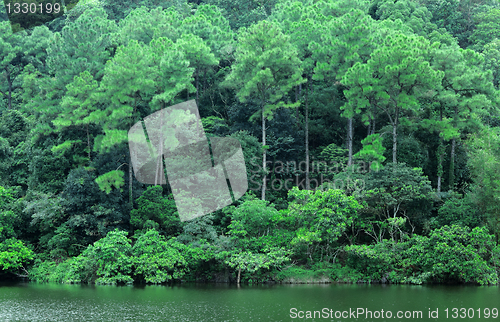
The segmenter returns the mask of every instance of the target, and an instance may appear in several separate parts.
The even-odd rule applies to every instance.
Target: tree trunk
[[[308,76],[308,81],[306,89],[305,104],[305,139],[306,167],[306,190],[310,190],[309,171],[309,138],[308,117],[308,96],[310,80]]]
[[[196,92],[196,103],[198,106],[199,102],[199,79],[198,70],[196,70],[195,76]]]
[[[449,189],[453,189],[454,187],[454,164],[455,154],[456,142],[456,138],[453,138],[452,141],[450,155],[450,159],[449,180]],[[458,122],[458,106],[455,106],[454,115],[455,126]]]
[[[299,88],[297,85],[295,88],[295,102],[298,102],[299,100]],[[297,106],[296,109],[296,124],[294,124],[298,127],[299,108],[299,106]]]
[[[204,72],[203,88],[203,91],[206,92],[207,88],[207,78],[206,73],[207,75],[207,69],[205,69]]]
[[[10,110],[12,107],[12,102],[11,104],[12,98],[12,82],[10,76],[10,71],[7,69],[9,68],[5,68],[6,73],[6,77],[8,84],[8,109]]]
[[[88,123],[86,124],[87,136],[88,153],[89,165],[91,161],[91,149],[90,144],[89,129],[89,125]]]
[[[261,106],[262,114],[262,132],[263,160],[263,164],[262,168],[264,172],[261,199],[265,201],[266,187],[267,174],[266,165],[266,126],[264,110],[264,104],[263,102]]]
[[[443,166],[442,166],[444,151],[443,140],[440,136],[439,140],[438,155],[438,168],[437,175],[438,173],[437,189],[437,193],[440,194],[441,190],[442,179],[443,173]],[[440,121],[442,122],[443,117],[442,116],[442,108],[440,111]]]
[[[438,176],[437,181],[437,193],[440,194],[441,190],[441,176]]]
[[[240,285],[240,279],[241,273],[241,269],[242,268],[238,267],[238,273],[237,280],[237,284]]]
[[[353,118],[351,117],[349,118],[348,119],[348,123],[347,127],[348,129],[347,138],[348,158],[348,166],[350,166],[352,165],[353,155],[353,150],[352,146],[353,140]]]
[[[164,142],[163,137],[163,131],[160,131],[160,141],[159,139],[160,145],[160,150],[157,159],[156,171],[155,182],[155,186],[161,184],[162,180],[161,179],[159,184],[158,182],[160,175],[164,175],[164,173],[161,173],[163,168],[163,163],[162,159],[163,155],[163,146]],[[160,112],[160,119],[163,120],[163,113],[165,105],[163,102]]]
[[[450,170],[449,179],[449,189],[453,189],[454,187],[454,164],[455,154],[456,142],[456,138],[453,138],[452,140],[450,156],[450,167],[449,172]]]
[[[395,109],[396,111],[393,123],[393,163],[397,163],[397,128],[399,121],[399,109],[396,105]]]
[[[128,166],[129,170],[129,202],[132,210],[133,208],[133,174],[132,167],[131,156],[129,156],[129,162]]]
[[[395,122],[393,125],[393,163],[397,163],[397,125]]]
[[[376,105],[374,108],[373,118],[372,116],[371,121],[371,130],[370,134],[375,134],[376,126]]]

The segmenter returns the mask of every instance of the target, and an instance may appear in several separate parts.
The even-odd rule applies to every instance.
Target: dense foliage
[[[28,30],[10,24],[0,3],[0,278],[27,277],[32,280],[68,283],[162,283],[179,281],[282,282],[332,281],[354,282],[499,284],[500,267],[500,5],[498,1],[440,0],[274,0],[268,1],[218,0],[177,1],[154,0],[124,1],[84,0],[59,18]],[[144,185],[133,177],[127,133],[130,127],[159,109],[195,98],[207,136],[235,137],[242,145],[250,188],[245,195],[230,206],[202,217],[181,223],[170,185]]]

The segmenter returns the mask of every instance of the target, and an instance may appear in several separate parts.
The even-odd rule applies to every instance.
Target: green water
[[[457,320],[480,321],[500,321],[500,316],[494,317],[492,308],[500,309],[500,287],[447,286],[371,285],[287,285],[241,286],[221,284],[214,285],[138,286],[99,286],[20,283],[0,286],[0,321],[303,321],[450,321]],[[434,312],[438,309],[438,318],[429,318],[429,309]],[[348,310],[360,312],[356,319]],[[372,317],[363,313],[361,309],[371,311]],[[392,311],[392,318],[386,318],[387,311]],[[402,319],[396,316],[399,310],[403,313]],[[342,318],[340,314],[350,314],[349,318]],[[418,311],[422,311],[422,317],[418,316]],[[448,308],[448,320],[446,316],[446,308]],[[309,310],[312,318],[307,318]],[[490,315],[486,318],[488,308]],[[314,311],[318,311],[314,319]],[[339,318],[335,318],[336,310]],[[405,313],[410,318],[404,318]]]

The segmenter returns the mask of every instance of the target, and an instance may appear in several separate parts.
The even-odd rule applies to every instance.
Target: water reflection
[[[374,311],[410,311],[419,310],[423,312],[423,318],[418,321],[437,321],[428,317],[428,311],[438,309],[441,315],[446,308],[469,308],[478,309],[499,307],[500,287],[450,286],[369,285],[332,284],[258,285],[248,285],[212,284],[152,285],[122,286],[68,285],[50,284],[19,283],[0,285],[0,321],[259,321],[282,321],[301,320],[291,318],[290,310],[309,312],[328,310],[341,312],[361,308]],[[356,319],[350,318],[315,318],[307,321],[368,321],[363,318]],[[375,321],[386,321],[380,318]]]

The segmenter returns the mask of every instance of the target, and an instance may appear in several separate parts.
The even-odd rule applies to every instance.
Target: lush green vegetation
[[[253,2],[238,0],[165,1],[161,0],[121,1],[82,1],[60,18],[36,28],[14,32],[2,12],[0,29],[0,278],[20,276],[33,280],[69,283],[161,283],[178,281],[309,282],[316,281],[415,283],[454,283],[499,284],[500,268],[500,98],[499,86],[500,46],[500,5],[498,1],[284,0]],[[145,185],[134,179],[126,135],[129,128],[158,109],[195,98],[207,136],[232,136],[242,143],[250,191],[232,205],[208,215],[181,223],[170,187]]]

